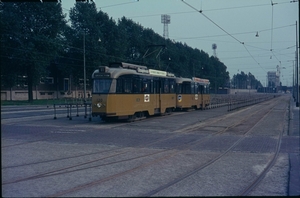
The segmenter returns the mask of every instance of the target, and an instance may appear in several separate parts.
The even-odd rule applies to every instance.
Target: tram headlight
[[[102,104],[101,103],[97,103],[96,106],[99,108],[101,108]]]

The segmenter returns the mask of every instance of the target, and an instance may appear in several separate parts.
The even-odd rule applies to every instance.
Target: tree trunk
[[[27,68],[27,72],[28,88],[28,102],[33,102],[33,75],[31,70],[32,66],[30,65],[28,65]]]
[[[30,74],[28,77],[28,102],[33,102],[33,86],[32,77]]]

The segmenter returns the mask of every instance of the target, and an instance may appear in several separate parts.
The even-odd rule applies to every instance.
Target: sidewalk
[[[298,137],[298,148],[296,153],[289,153],[290,167],[289,184],[288,195],[291,196],[299,196],[300,194],[300,138],[299,133],[300,135],[299,128],[299,107],[296,107],[295,102],[291,101],[290,106],[290,119],[289,136],[294,136]]]

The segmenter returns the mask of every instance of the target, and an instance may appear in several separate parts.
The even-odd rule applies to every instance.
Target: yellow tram
[[[203,109],[209,105],[210,103],[209,87],[210,83],[208,79],[204,79],[193,77],[192,79],[188,78],[176,78],[177,92],[177,98],[176,107],[180,109],[187,109],[191,108],[198,109]]]
[[[104,120],[122,119],[133,120],[142,119],[148,116],[159,114],[164,114],[169,113],[175,109],[187,109],[189,108],[202,109],[209,105],[210,101],[209,88],[209,80],[192,77],[192,79],[186,78],[177,78],[174,74],[164,71],[149,69],[145,66],[144,66],[121,62],[117,62],[115,63],[110,63],[109,66],[100,66],[92,75],[93,80],[92,103],[92,116],[99,116]]]
[[[176,79],[173,73],[157,70],[149,69],[145,66],[136,65],[122,62],[123,63],[110,63],[109,66],[100,66],[92,75],[93,80],[92,103],[92,116],[100,116],[103,120],[120,119],[125,119],[132,120],[144,118],[151,115],[168,113],[172,111],[176,108],[176,89],[175,91]]]

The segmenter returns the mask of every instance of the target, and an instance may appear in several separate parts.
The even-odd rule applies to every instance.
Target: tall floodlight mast
[[[217,46],[216,44],[212,44],[213,53],[214,57],[218,57],[217,56],[216,52]]]
[[[163,33],[163,37],[166,39],[168,39],[169,36],[168,31],[168,24],[170,24],[170,15],[161,15],[161,23],[165,24],[164,25]]]

